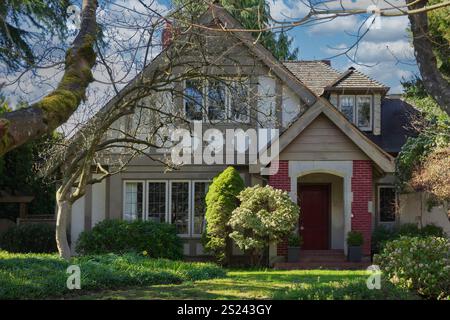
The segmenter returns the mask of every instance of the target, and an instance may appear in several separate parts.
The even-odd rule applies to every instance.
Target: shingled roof
[[[365,89],[369,88],[383,91],[388,92],[389,88],[379,82],[360,72],[353,67],[350,67],[346,72],[342,73],[342,75],[332,83],[327,86],[326,90],[341,89]]]
[[[315,93],[320,97],[323,93],[325,88],[341,77],[341,73],[334,69],[330,66],[328,61],[315,60],[317,61],[287,61],[283,62],[287,69]]]

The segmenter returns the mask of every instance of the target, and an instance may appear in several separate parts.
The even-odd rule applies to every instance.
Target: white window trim
[[[354,125],[355,124],[356,114],[355,116],[356,104],[356,96],[354,95],[339,95],[338,104],[339,102],[339,109],[342,113],[341,103],[341,99],[349,97],[353,99],[353,117],[352,121]]]
[[[186,106],[187,98],[185,94],[186,88],[186,81],[188,80],[183,80],[183,100],[182,105],[183,109],[183,113],[187,120],[192,123],[196,122],[211,123],[242,123],[246,124],[250,123],[251,116],[250,114],[251,110],[250,105],[250,83],[248,79],[242,80],[248,87],[247,94],[247,101],[248,99],[247,108],[247,120],[243,121],[235,119],[232,119],[231,110],[231,92],[229,87],[225,85],[225,119],[221,120],[212,120],[208,119],[209,109],[208,92],[209,84],[210,80],[203,80],[204,84],[202,88],[203,99],[202,104],[202,120],[195,120],[187,118],[187,113]],[[232,80],[236,78],[228,78],[222,80],[226,81],[234,81]]]
[[[143,193],[143,209],[142,214],[144,221],[146,218],[147,204],[146,189],[146,185],[145,180],[123,180],[122,187],[122,219],[124,220],[125,216],[126,194],[126,184],[129,183],[142,183]]]
[[[169,217],[168,208],[169,204],[168,193],[169,184],[167,180],[145,180],[146,184],[145,203],[146,210],[145,211],[145,220],[147,221],[149,218],[149,211],[148,196],[149,184],[152,183],[164,183],[165,185],[165,198],[166,196],[165,203],[165,218],[164,222],[168,222]]]
[[[167,223],[172,224],[172,214],[171,216],[172,203],[171,198],[172,200],[172,184],[180,182],[184,183],[188,182],[188,213],[187,232],[189,233],[183,234],[177,234],[179,237],[184,238],[189,238],[190,236],[190,222],[192,195],[191,197],[192,191],[191,184],[191,180],[169,180],[169,194],[168,192],[169,198],[168,196],[169,205],[167,219]]]
[[[371,95],[356,95],[355,98],[355,109],[356,121],[355,123],[358,128],[363,131],[372,131],[373,125],[373,96]],[[358,98],[360,98],[361,97],[369,97],[370,101],[369,126],[367,127],[359,126],[359,121],[358,102]]]
[[[171,200],[172,194],[172,183],[181,182],[188,183],[189,187],[188,208],[189,206],[188,219],[188,234],[176,234],[182,238],[197,238],[201,237],[201,234],[194,234],[194,218],[195,214],[194,209],[195,203],[194,201],[195,183],[211,183],[211,180],[206,179],[188,180],[190,179],[175,180],[147,179],[145,180],[127,179],[123,180],[122,201],[122,219],[125,220],[125,210],[126,188],[126,183],[141,183],[143,187],[143,211],[142,218],[145,222],[149,220],[149,215],[148,192],[150,183],[165,183],[165,189],[166,201],[165,222],[171,224],[172,224],[171,217],[171,208],[172,204]]]
[[[192,187],[191,198],[191,205],[190,216],[191,214],[190,221],[190,233],[193,238],[196,238],[201,237],[201,234],[195,234],[194,232],[195,212],[194,208],[195,204],[194,198],[195,194],[195,183],[211,183],[211,180],[191,180]]]
[[[395,190],[395,186],[391,185],[378,185],[377,188],[377,220],[378,224],[385,225],[391,225],[397,223],[398,215],[397,209],[398,199],[398,195],[396,191],[395,194],[395,200],[396,204],[395,217],[394,221],[381,221],[381,209],[380,202],[381,198],[380,193],[381,188],[390,188]]]

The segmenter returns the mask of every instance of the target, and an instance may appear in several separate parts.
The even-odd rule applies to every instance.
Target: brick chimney
[[[164,28],[162,31],[161,40],[162,48],[163,50],[167,48],[171,43],[173,40],[173,25],[171,21],[166,20]]]

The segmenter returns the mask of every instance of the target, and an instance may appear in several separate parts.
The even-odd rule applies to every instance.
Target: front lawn
[[[84,299],[418,299],[414,295],[404,290],[396,288],[392,284],[383,282],[381,290],[369,290],[366,285],[367,273],[363,271],[302,270],[288,271],[266,270],[262,271],[229,271],[226,278],[221,278],[184,283],[179,285],[160,285],[137,289],[114,291],[106,291],[80,297]]]
[[[68,294],[81,294],[93,291],[112,289],[147,286],[161,284],[179,284],[185,281],[194,281],[226,276],[224,270],[214,264],[200,263],[190,263],[160,259],[152,259],[134,254],[126,254],[121,256],[112,254],[74,258],[69,262],[60,259],[57,255],[47,254],[16,254],[0,251],[0,299],[35,299],[58,298]],[[66,271],[69,265],[79,265],[81,273],[81,290],[68,290],[66,284],[69,275]]]

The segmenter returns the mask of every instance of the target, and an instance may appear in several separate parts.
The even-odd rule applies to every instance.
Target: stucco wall
[[[429,212],[426,203],[426,196],[422,193],[410,193],[408,194],[401,194],[399,197],[399,215],[398,219],[400,224],[409,223],[415,223],[424,226],[429,224],[433,224],[442,227],[449,237],[450,235],[450,222],[448,218],[446,208],[442,206],[433,207]]]

